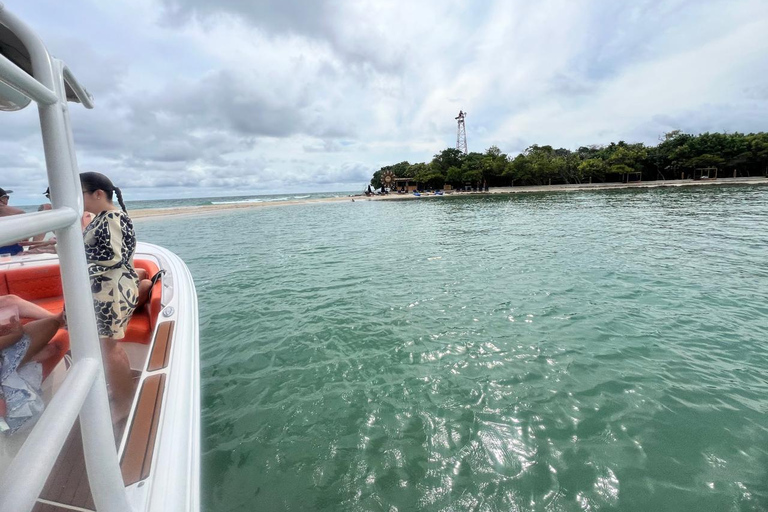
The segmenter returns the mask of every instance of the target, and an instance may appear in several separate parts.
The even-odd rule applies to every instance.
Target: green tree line
[[[435,154],[431,162],[410,164],[406,161],[383,167],[372,175],[371,185],[380,189],[382,174],[390,170],[399,178],[410,178],[422,188],[439,189],[448,184],[457,187],[507,186],[642,180],[691,179],[698,168],[717,168],[719,177],[768,175],[768,133],[707,133],[692,135],[677,130],[663,135],[658,146],[647,146],[641,143],[630,144],[622,141],[604,146],[583,146],[574,151],[550,146],[532,145],[515,157],[506,155],[497,146],[492,146],[483,153],[473,152],[466,154],[452,147]]]

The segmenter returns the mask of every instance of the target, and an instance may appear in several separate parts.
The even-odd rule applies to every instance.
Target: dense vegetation
[[[567,149],[533,145],[515,157],[507,156],[497,146],[492,146],[483,153],[471,152],[466,155],[454,148],[448,148],[435,155],[431,162],[411,164],[407,162],[386,166],[375,172],[371,181],[372,186],[380,189],[382,173],[391,171],[399,178],[410,178],[422,188],[442,188],[446,183],[456,187],[531,185],[617,181],[693,178],[697,169],[717,168],[719,177],[767,175],[768,171],[768,133],[747,134],[735,133],[706,133],[699,135],[684,134],[678,130],[665,134],[658,146],[646,146],[642,143],[630,144],[623,141],[605,146],[584,146],[575,151]]]

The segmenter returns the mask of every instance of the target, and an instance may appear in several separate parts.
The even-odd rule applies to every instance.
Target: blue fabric
[[[42,395],[42,365],[38,363],[29,363],[19,366],[29,347],[31,339],[25,334],[18,342],[0,352],[0,392],[6,403],[6,414],[4,418],[0,418],[0,431],[5,431],[13,433],[23,426],[26,422],[42,413],[44,406]]]
[[[0,247],[0,254],[6,254],[15,255],[23,252],[23,247],[19,244],[12,244],[12,245]]]

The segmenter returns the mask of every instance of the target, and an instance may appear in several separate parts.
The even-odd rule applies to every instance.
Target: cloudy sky
[[[104,172],[133,199],[344,190],[361,190],[375,170],[390,163],[429,161],[436,152],[455,145],[457,111],[466,109],[469,150],[482,151],[494,144],[512,156],[534,143],[572,148],[621,140],[656,144],[660,134],[675,129],[690,131],[768,131],[768,3],[764,0],[578,1],[476,0],[149,0],[115,1],[5,0],[5,5],[39,32],[52,54],[64,60],[95,97],[94,111],[73,104],[72,112],[80,169]],[[13,204],[39,203],[46,181],[35,108],[3,114],[0,123],[0,186],[15,189]]]

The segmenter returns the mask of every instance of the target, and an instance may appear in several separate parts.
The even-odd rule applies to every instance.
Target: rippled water
[[[203,401],[203,503],[208,511],[349,510],[638,510],[765,510],[768,506],[768,188],[703,188],[471,198],[442,198],[402,202],[356,202],[259,209],[201,217],[136,223],[139,238],[169,246],[186,260],[195,276],[200,299]]]

